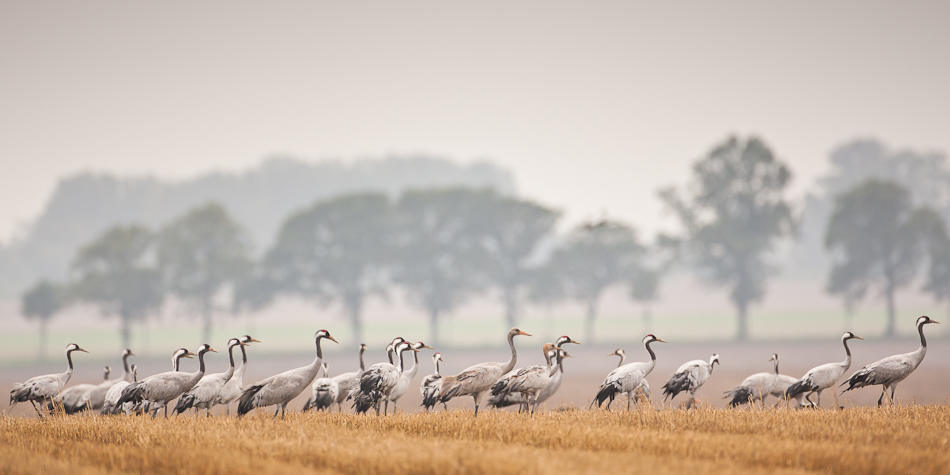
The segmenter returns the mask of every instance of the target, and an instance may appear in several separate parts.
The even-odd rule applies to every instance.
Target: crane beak
[[[218,353],[218,351],[214,349],[209,347],[208,351]]]
[[[575,340],[573,340],[570,342],[578,345],[581,345],[581,343]]]
[[[86,350],[81,348],[77,348],[77,351],[80,351],[88,353],[90,352]]]
[[[129,352],[129,356],[138,356],[135,353],[130,350]]]
[[[931,319],[930,323],[934,323],[939,324],[941,323],[937,321]]]
[[[605,356],[614,356],[618,354],[616,353],[611,353],[607,355]]]
[[[338,344],[338,341],[330,335],[328,333],[327,338],[334,342]]]
[[[183,356],[190,359],[194,359],[191,357],[196,356],[197,356],[197,354],[189,351]]]
[[[257,342],[259,343],[260,341],[256,339],[252,338],[250,338],[250,342]]]
[[[663,343],[667,343],[667,342],[661,339],[657,338],[655,341]]]
[[[863,338],[855,335],[854,337],[855,339],[864,340]]]
[[[532,336],[532,335],[526,332],[522,331],[520,331],[520,335],[528,336]]]
[[[424,343],[423,348],[430,349],[434,349],[434,348],[428,345],[425,345]]]

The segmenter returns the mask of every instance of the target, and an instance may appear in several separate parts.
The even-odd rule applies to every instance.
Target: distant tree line
[[[213,202],[191,209],[154,231],[139,225],[117,225],[77,250],[67,282],[41,281],[23,295],[23,315],[39,320],[42,335],[51,316],[74,301],[92,304],[119,320],[123,344],[128,345],[132,325],[155,315],[169,296],[182,303],[203,322],[203,339],[209,340],[218,301],[229,300],[226,312],[259,311],[281,296],[295,296],[321,305],[338,304],[344,309],[356,340],[362,340],[365,302],[371,297],[385,297],[397,286],[429,320],[432,343],[439,343],[441,320],[473,297],[493,291],[504,308],[505,325],[515,325],[526,301],[545,306],[569,299],[583,304],[587,340],[592,343],[602,295],[612,287],[627,287],[629,297],[644,304],[646,320],[665,273],[676,267],[692,271],[707,284],[727,289],[737,314],[736,339],[748,339],[748,308],[765,296],[767,280],[776,274],[775,245],[795,236],[799,222],[795,204],[787,195],[793,173],[761,139],[730,137],[694,163],[688,187],[662,189],[659,195],[683,228],[678,235],[662,235],[648,243],[627,223],[607,219],[579,224],[562,236],[555,233],[561,212],[550,207],[485,188],[442,188],[411,190],[396,196],[380,192],[357,192],[320,200],[286,217],[269,249],[256,259],[248,232],[219,204]],[[939,299],[950,298],[950,242],[942,214],[924,205],[914,205],[908,190],[897,183],[872,178],[858,183],[837,196],[826,226],[825,245],[833,263],[826,290],[841,295],[849,310],[874,287],[888,303],[888,335],[893,335],[895,314],[894,292],[924,273],[926,290]]]

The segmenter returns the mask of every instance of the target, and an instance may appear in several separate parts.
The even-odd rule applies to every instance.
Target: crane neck
[[[656,358],[655,354],[650,345],[653,343],[653,340],[649,340],[651,341],[647,341],[644,345],[645,349],[649,352],[651,359],[651,361],[655,362]]]
[[[619,362],[617,367],[619,368],[619,367],[623,366],[623,365],[625,361],[625,354],[620,354],[620,362]]]
[[[509,333],[508,338],[508,343],[510,347],[511,351],[511,356],[509,360],[505,365],[504,369],[502,370],[501,374],[505,374],[511,371],[514,367],[516,363],[517,359],[517,352],[513,340],[516,333]]]
[[[418,360],[419,352],[414,350],[413,355],[413,363],[411,367],[410,367],[408,371],[410,379],[414,377],[417,374],[418,370]]]
[[[440,375],[439,360],[437,359],[434,360],[435,369],[435,373],[436,375]]]
[[[365,371],[364,355],[365,349],[361,347],[359,355],[360,370],[361,372]]]
[[[560,371],[561,371],[562,361],[563,357],[562,359],[559,354],[556,358],[556,362],[554,366],[550,368],[550,370],[548,374],[548,377],[552,377]]]
[[[130,354],[124,354],[122,358],[123,362],[124,371],[123,376],[123,380],[131,382],[132,376],[128,361]]]
[[[225,379],[228,380],[232,377],[235,371],[235,363],[233,351],[235,346],[242,346],[240,344],[229,347],[229,367],[225,374]]]
[[[846,372],[850,367],[852,360],[852,355],[849,348],[848,343],[848,339],[843,337],[842,341],[844,348],[846,352],[846,357],[842,364]]]
[[[71,353],[75,350],[70,350],[66,352],[66,354],[68,366],[66,373],[68,374],[72,374],[74,368],[72,359],[71,358]]]
[[[247,364],[247,359],[245,346],[243,345],[239,345],[241,350],[242,356],[242,366],[243,366]]]
[[[927,348],[927,344],[923,329],[925,322],[922,322],[917,325],[920,338],[920,344],[921,348],[925,349]]]
[[[205,373],[205,364],[204,357],[206,353],[206,351],[199,351],[198,357],[199,361],[199,369],[198,373],[203,374]]]
[[[774,361],[774,372],[777,376],[779,373],[779,360],[777,359],[775,360]]]

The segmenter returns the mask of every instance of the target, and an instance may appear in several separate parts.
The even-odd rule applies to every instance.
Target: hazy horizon
[[[0,2],[0,58],[5,66],[0,91],[0,124],[6,132],[0,150],[4,172],[0,177],[0,242],[6,242],[19,227],[38,216],[60,177],[87,170],[182,180],[214,170],[233,172],[251,168],[267,156],[281,153],[314,160],[333,157],[345,161],[391,154],[429,153],[466,163],[485,158],[513,173],[520,195],[564,209],[566,223],[598,215],[602,209],[650,233],[663,225],[657,188],[687,182],[690,163],[731,134],[759,134],[795,172],[794,192],[801,195],[826,169],[830,150],[857,137],[875,137],[894,148],[950,151],[950,54],[949,4],[944,2],[718,3],[543,2],[452,4],[433,2],[376,3],[282,2],[277,6],[243,2],[135,4],[115,1],[72,4]]]

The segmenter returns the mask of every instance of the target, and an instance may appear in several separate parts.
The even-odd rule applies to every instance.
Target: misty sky
[[[0,240],[37,216],[60,177],[86,169],[183,179],[210,170],[242,170],[271,154],[288,153],[310,159],[421,152],[439,154],[465,162],[485,157],[513,171],[522,194],[565,209],[569,221],[595,216],[603,209],[648,231],[656,229],[662,216],[656,188],[686,182],[690,163],[730,133],[759,133],[796,172],[796,194],[826,170],[827,152],[845,140],[873,135],[896,147],[950,151],[950,2],[599,2],[593,1],[441,2],[204,1],[108,2],[3,1],[0,5]]]

